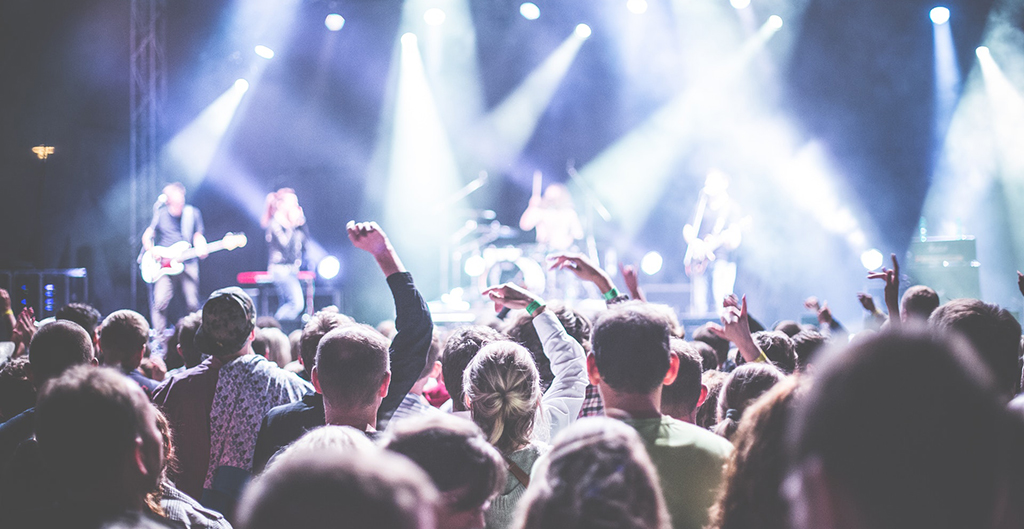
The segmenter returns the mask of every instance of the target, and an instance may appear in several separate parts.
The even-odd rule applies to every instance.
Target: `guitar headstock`
[[[239,248],[245,247],[247,243],[247,236],[243,233],[234,234],[229,232],[224,235],[223,239],[224,248],[229,251]]]

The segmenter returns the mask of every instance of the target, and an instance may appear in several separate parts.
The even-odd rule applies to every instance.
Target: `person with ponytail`
[[[748,363],[740,366],[731,373],[723,384],[718,402],[718,415],[719,423],[714,427],[713,432],[732,441],[740,424],[741,417],[746,409],[769,390],[785,376],[783,372],[772,364],[764,363]]]

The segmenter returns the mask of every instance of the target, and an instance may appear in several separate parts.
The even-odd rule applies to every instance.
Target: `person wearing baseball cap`
[[[165,381],[154,393],[154,402],[162,407],[174,431],[179,463],[178,488],[209,507],[230,515],[241,489],[251,474],[253,452],[261,418],[272,407],[298,401],[313,389],[307,382],[253,352],[251,345],[254,335],[256,312],[251,298],[238,287],[228,287],[213,292],[203,306],[200,325],[194,342],[200,352],[210,356],[204,362]]]

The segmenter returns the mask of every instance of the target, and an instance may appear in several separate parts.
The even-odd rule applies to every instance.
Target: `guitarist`
[[[155,245],[166,247],[181,241],[189,241],[196,250],[199,258],[205,258],[207,254],[202,216],[199,209],[185,203],[185,187],[178,181],[165,186],[155,205],[153,220],[143,234],[142,241],[145,250],[151,250]],[[196,312],[199,308],[199,271],[198,260],[192,259],[184,262],[184,270],[180,275],[159,277],[153,285],[151,311],[151,319],[155,336],[161,341],[167,325],[167,312],[175,290],[175,283],[179,284],[189,312]]]
[[[729,183],[728,175],[714,168],[707,176],[704,187],[701,191],[693,223],[684,226],[683,233],[687,248],[684,262],[686,274],[692,281],[690,313],[704,315],[715,310],[725,297],[732,292],[736,277],[736,264],[730,257],[730,253],[738,247],[741,241],[741,229],[747,219],[739,220],[737,206],[727,193]],[[709,284],[707,271],[710,271],[713,304],[708,304]]]

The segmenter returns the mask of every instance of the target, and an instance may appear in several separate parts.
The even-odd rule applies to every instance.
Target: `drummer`
[[[549,184],[541,196],[541,174],[538,170],[534,175],[533,194],[530,199],[528,208],[522,214],[519,224],[521,229],[525,231],[536,229],[536,241],[545,252],[562,252],[571,250],[576,242],[584,237],[584,231],[567,187],[559,183]]]

